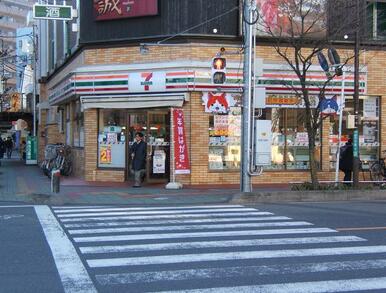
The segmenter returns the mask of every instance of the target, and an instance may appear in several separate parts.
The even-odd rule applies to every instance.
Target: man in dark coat
[[[8,137],[6,141],[5,142],[7,157],[8,158],[10,159],[12,156],[13,149],[14,145],[13,141],[11,137]]]
[[[352,139],[350,138],[345,145],[341,148],[340,153],[339,169],[344,172],[344,181],[351,181],[352,177],[353,165],[353,150]]]
[[[134,179],[135,183],[134,183],[133,187],[141,187],[141,184],[143,179],[145,175],[146,163],[147,145],[144,141],[143,135],[140,131],[135,134],[135,141],[131,147],[130,149],[130,153],[132,160],[132,169],[134,172]]]
[[[0,167],[1,165],[1,159],[5,158],[4,157],[4,153],[6,152],[6,148],[5,143],[1,137],[0,138]]]

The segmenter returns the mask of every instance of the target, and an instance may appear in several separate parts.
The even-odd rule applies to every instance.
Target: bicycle
[[[386,179],[386,172],[385,157],[382,157],[372,163],[369,168],[370,172],[370,177],[372,181],[381,182],[385,181]],[[384,153],[386,152],[386,151],[381,152]]]
[[[42,161],[41,166],[44,174],[50,178],[51,176],[51,171],[55,169],[60,171],[61,175],[68,176],[72,173],[72,169],[71,152],[71,147],[67,145],[59,144],[50,144],[45,147],[45,159]]]

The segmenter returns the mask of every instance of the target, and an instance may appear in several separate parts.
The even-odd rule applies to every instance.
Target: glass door
[[[147,178],[149,182],[165,182],[169,180],[170,166],[170,116],[169,111],[149,111],[147,114],[148,123],[147,134],[148,157],[147,164]]]
[[[145,141],[147,144],[146,178],[145,181],[149,183],[166,182],[169,180],[170,166],[170,114],[168,110],[162,111],[137,111],[134,113],[128,113],[127,138],[128,136],[128,148],[130,148],[134,142],[136,132],[143,132]],[[127,178],[133,179],[133,173],[131,170],[131,156],[128,156]]]

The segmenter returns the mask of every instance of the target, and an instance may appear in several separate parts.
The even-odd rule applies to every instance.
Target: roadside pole
[[[346,73],[344,67],[343,70],[342,81],[341,96],[339,108],[339,122],[338,139],[338,143],[336,155],[335,178],[335,184],[338,185],[339,181],[339,168],[340,148],[341,138],[342,128],[343,112],[345,105],[345,97],[344,93],[345,87],[345,79]]]
[[[241,158],[242,162],[240,170],[240,190],[245,193],[252,192],[251,177],[249,173],[249,169],[251,157],[251,123],[250,114],[252,103],[251,97],[252,95],[252,44],[252,30],[253,14],[256,9],[255,0],[246,0],[245,3],[244,18],[243,25],[245,30],[244,41],[244,59],[243,76],[244,84],[243,88],[242,111],[241,147]]]

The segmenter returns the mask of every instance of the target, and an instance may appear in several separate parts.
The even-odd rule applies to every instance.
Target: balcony
[[[26,10],[19,9],[12,7],[10,7],[0,3],[0,15],[8,15],[24,19],[25,18],[28,11]]]

